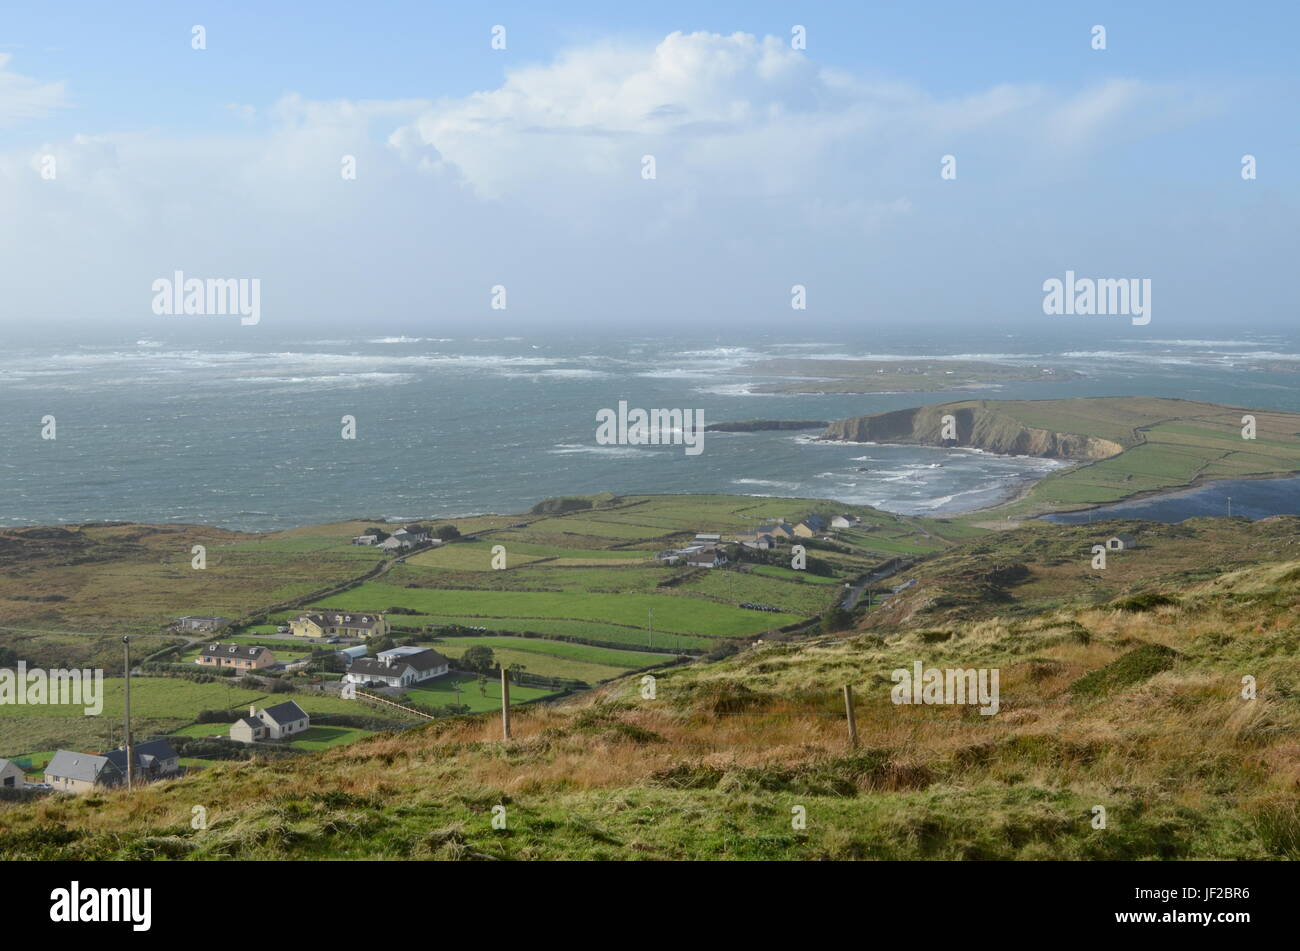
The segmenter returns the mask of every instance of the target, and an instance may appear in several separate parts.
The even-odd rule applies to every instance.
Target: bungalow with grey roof
[[[63,750],[58,750],[46,766],[44,772],[45,782],[58,791],[73,793],[87,793],[96,789],[117,786],[125,781],[125,774],[106,756]]]
[[[181,770],[178,754],[165,738],[132,744],[135,761],[134,779],[139,780],[155,780],[178,774]],[[104,754],[124,777],[127,772],[127,750],[122,747]]]
[[[254,706],[250,706],[248,715],[234,722],[229,731],[230,738],[238,742],[251,743],[262,740],[286,738],[306,731],[310,726],[310,716],[294,701],[288,701],[259,710]]]

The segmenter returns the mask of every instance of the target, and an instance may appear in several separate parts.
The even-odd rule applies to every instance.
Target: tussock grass
[[[493,717],[450,718],[399,734],[383,733],[308,758],[225,764],[127,796],[120,792],[0,806],[0,858],[77,859],[401,858],[421,860],[695,858],[752,859],[1293,859],[1300,856],[1300,678],[1296,666],[1300,562],[1287,562],[1180,586],[1136,612],[1105,603],[945,624],[946,638],[921,636],[936,628],[836,635],[746,647],[724,660],[662,671],[652,700],[642,698],[639,677],[629,677],[559,705],[518,709],[508,744]],[[996,667],[1000,672],[1002,711],[988,718],[969,707],[894,705],[889,672],[917,661],[935,667]],[[840,688],[854,686],[860,747],[848,746]],[[195,804],[208,810],[206,830],[189,825]],[[1242,700],[1242,677],[1255,677],[1257,700]],[[1106,806],[1107,829],[1091,828],[1096,805]],[[506,807],[506,829],[491,827],[494,806]],[[791,825],[799,809],[807,816],[805,829]]]

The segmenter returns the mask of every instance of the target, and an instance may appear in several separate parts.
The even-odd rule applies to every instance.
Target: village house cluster
[[[128,772],[127,748],[121,747],[103,754],[93,754],[59,749],[44,767],[44,780],[53,790],[69,793],[87,793],[99,788],[109,788],[126,784]],[[177,752],[166,739],[159,739],[131,745],[135,761],[133,777],[136,782],[150,782],[181,774],[182,770]]]
[[[390,534],[373,533],[356,536],[351,539],[353,545],[372,546],[384,551],[392,552],[403,551],[425,546],[437,547],[444,543],[441,539],[434,538],[426,527],[418,525],[409,525]]]
[[[862,522],[858,516],[850,514],[838,514],[829,519],[817,514],[809,514],[798,522],[792,523],[782,520],[761,523],[752,530],[725,536],[719,533],[700,533],[695,535],[690,544],[683,547],[661,551],[655,556],[660,562],[672,565],[683,564],[689,567],[716,568],[728,563],[724,548],[726,544],[737,544],[753,550],[766,551],[774,549],[782,542],[796,543],[801,538],[830,538],[828,532],[856,527]]]

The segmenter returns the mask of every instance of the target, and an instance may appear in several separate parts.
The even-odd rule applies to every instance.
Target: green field
[[[625,626],[599,622],[529,618],[487,618],[458,615],[414,615],[401,617],[401,621],[424,625],[460,625],[466,627],[484,627],[490,631],[523,632],[613,644],[633,648],[650,646],[689,650],[704,650],[716,644],[716,638],[675,634],[669,635],[653,632],[643,627]]]
[[[497,637],[456,637],[439,639],[433,644],[438,651],[457,660],[470,646],[487,646],[493,650],[495,662],[500,666],[522,665],[528,673],[540,676],[580,680],[592,684],[622,675],[632,669],[661,665],[672,660],[673,654],[625,651],[539,638]]]
[[[459,675],[453,674],[416,687],[409,688],[406,692],[410,699],[425,706],[438,707],[454,704],[469,706],[471,714],[499,710],[501,706],[500,678],[489,677],[480,688],[477,676],[468,674]],[[555,691],[512,684],[510,688],[511,706],[554,695]]]
[[[296,736],[288,745],[295,749],[311,752],[323,750],[351,743],[369,736],[375,732],[356,728],[331,726],[311,726],[308,730]]]
[[[382,583],[368,583],[339,596],[324,600],[318,607],[378,612],[396,604],[424,613],[442,612],[476,618],[489,627],[491,618],[538,618],[607,621],[630,625],[646,624],[652,610],[654,630],[717,637],[741,637],[800,620],[799,616],[784,613],[762,614],[705,600],[668,595],[561,592],[488,591],[402,588]]]

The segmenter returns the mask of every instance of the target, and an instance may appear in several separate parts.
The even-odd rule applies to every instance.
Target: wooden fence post
[[[502,718],[503,739],[507,741],[511,739],[510,726],[510,717],[509,706],[510,706],[508,673],[506,667],[501,667]]]
[[[858,748],[858,738],[855,715],[852,689],[851,685],[846,684],[843,688],[845,706],[847,719],[850,744],[852,749]]]

